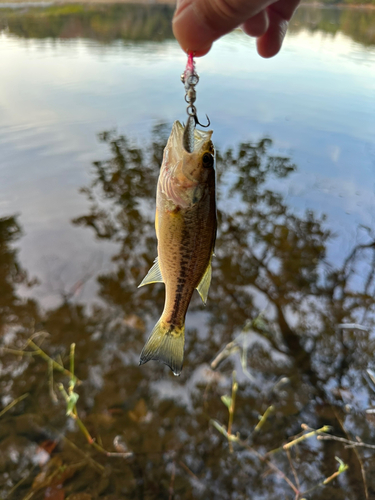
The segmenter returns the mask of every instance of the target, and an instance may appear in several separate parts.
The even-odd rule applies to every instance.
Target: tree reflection
[[[15,9],[4,10],[0,15],[0,29],[6,27],[8,32],[20,37],[42,39],[46,38],[61,39],[84,38],[93,39],[105,44],[118,40],[129,41],[162,41],[173,37],[171,22],[174,10],[173,5],[141,4],[82,5],[76,4],[68,4],[64,5],[50,5],[46,7],[35,7],[26,11]]]
[[[153,226],[156,182],[169,127],[159,126],[154,131],[150,143],[141,148],[113,132],[100,134],[100,140],[108,145],[110,158],[93,164],[92,183],[81,190],[89,202],[89,212],[73,221],[76,225],[91,228],[97,238],[117,242],[119,248],[113,259],[113,271],[99,276],[100,294],[106,306],[95,306],[92,311],[68,301],[43,316],[43,327],[51,334],[42,347],[65,358],[71,342],[77,342],[76,371],[81,380],[79,407],[86,426],[109,450],[116,435],[121,434],[136,457],[132,463],[120,464],[95,456],[96,463],[107,466],[107,482],[87,462],[68,485],[62,484],[67,492],[84,491],[93,496],[100,484],[103,498],[172,498],[208,498],[273,498],[277,495],[291,495],[287,485],[275,475],[264,476],[265,466],[254,456],[238,448],[230,455],[226,442],[207,424],[210,417],[226,423],[227,411],[219,396],[228,391],[233,363],[240,369],[237,356],[225,360],[215,373],[208,365],[221,348],[238,336],[247,320],[263,314],[263,323],[243,338],[250,344],[245,361],[255,381],[241,377],[233,428],[262,452],[276,448],[300,431],[301,422],[315,428],[330,424],[336,435],[356,436],[369,443],[375,434],[363,411],[372,396],[363,376],[364,369],[373,362],[374,342],[369,332],[374,326],[375,288],[375,239],[370,230],[364,230],[363,240],[339,263],[329,261],[329,245],[336,240],[327,220],[310,211],[296,212],[275,187],[297,171],[290,158],[273,154],[272,142],[268,137],[255,143],[247,142],[217,154],[219,185],[219,227],[212,285],[205,310],[196,296],[189,311],[185,363],[181,378],[177,381],[164,366],[154,363],[138,368],[138,355],[151,326],[160,314],[164,299],[163,285],[136,289],[157,253]],[[369,496],[375,489],[374,461],[364,452],[345,450],[340,443],[304,443],[301,454],[293,455],[294,466],[304,490],[336,471],[335,454],[350,465],[344,480],[314,491],[313,499],[365,498],[361,469],[366,471]],[[56,427],[80,448],[89,447],[77,431],[64,429],[63,404],[51,407],[48,389],[35,391],[35,384],[42,384],[47,369],[41,362],[27,368],[37,374],[25,383],[24,374],[15,377],[7,392],[15,397],[26,390],[36,394],[33,401],[24,400],[23,413],[43,416],[44,428],[56,436]],[[13,219],[13,230],[3,230],[2,282],[11,284],[5,303],[18,303],[13,278],[17,255],[8,248],[18,229]],[[276,410],[259,435],[251,433],[263,411],[272,403]],[[66,465],[77,460],[68,441],[60,441],[57,454]],[[22,444],[18,430],[13,438],[18,447],[26,447],[38,439],[24,428]],[[287,456],[275,456],[279,468],[291,475]],[[14,465],[5,470],[15,483],[21,468]],[[13,426],[22,415],[16,412],[5,423]],[[3,454],[9,450],[10,440],[0,441]],[[20,494],[31,487],[31,480],[22,483]],[[341,325],[360,324],[361,328]]]
[[[31,300],[22,300],[18,294],[18,286],[22,284],[30,287],[35,281],[29,280],[26,272],[21,266],[18,260],[18,252],[13,246],[14,242],[18,240],[21,236],[21,229],[15,216],[0,218],[0,337],[10,330],[13,326],[17,328],[24,327],[34,320],[38,317],[37,307],[35,302]]]
[[[174,5],[142,4],[116,4],[90,5],[69,4],[65,5],[50,5],[46,7],[35,7],[27,9],[0,9],[0,29],[22,38],[47,39],[64,39],[85,38],[95,40],[103,44],[111,43],[118,40],[135,42],[148,41],[160,42],[169,39],[173,39],[172,24]],[[375,36],[373,28],[375,20],[375,12],[371,9],[358,9],[348,8],[303,6],[298,8],[291,21],[289,31],[293,33],[305,29],[312,31],[318,31],[334,35],[341,32],[365,46],[373,46],[375,42]],[[332,5],[332,0],[322,1]],[[353,0],[348,1],[352,4]]]
[[[249,317],[255,317],[260,311],[255,304],[255,299],[262,295],[268,305],[267,316],[271,333],[258,332],[267,338],[267,344],[259,344],[250,352],[248,362],[253,369],[262,373],[265,379],[274,378],[276,373],[286,375],[293,381],[294,405],[308,404],[308,398],[320,398],[320,404],[314,407],[315,424],[320,426],[319,412],[333,404],[342,407],[340,390],[356,370],[357,380],[366,364],[371,362],[374,345],[367,331],[339,328],[342,323],[362,323],[370,329],[373,325],[374,295],[374,242],[369,234],[368,243],[356,246],[340,268],[326,261],[327,242],[333,237],[323,217],[319,218],[310,211],[298,216],[286,203],[283,196],[270,188],[272,178],[282,179],[292,174],[295,169],[288,158],[270,155],[272,143],[268,138],[255,144],[247,143],[240,144],[236,151],[229,150],[218,156],[217,166],[226,196],[238,201],[232,210],[219,200],[221,229],[218,237],[213,285],[207,310],[210,314],[210,333],[202,346],[198,331],[187,337],[187,365],[184,369],[188,377],[203,362],[210,362],[213,353],[230,340]],[[140,220],[140,208],[149,211],[150,183],[154,187],[162,150],[158,137],[146,156],[143,151],[130,149],[124,139],[102,136],[103,141],[107,139],[116,155],[110,161],[96,166],[97,174],[91,188],[85,193],[100,206],[100,200],[110,196],[117,211],[115,218],[108,210],[97,215],[95,210],[90,211],[90,222],[84,217],[76,221],[93,226],[98,237],[104,236],[92,222],[91,216],[103,227],[118,226],[114,231],[120,238],[123,247],[118,257],[124,261],[121,276],[115,275],[117,288],[109,291],[105,277],[101,278],[102,292],[109,301],[128,308],[130,295],[126,295],[126,301],[118,300],[117,290],[127,286],[126,268],[132,271],[131,284],[138,281],[155,256],[155,241],[149,213]],[[142,169],[146,182],[144,192],[133,182],[134,168]],[[273,362],[270,348],[287,356],[285,363]],[[127,212],[131,208],[135,212],[138,228],[129,225]],[[363,347],[359,357],[350,355],[355,340]],[[290,412],[290,401],[279,401],[280,411]],[[333,413],[324,411],[325,422],[335,424]],[[140,302],[156,295],[154,289],[139,297]],[[361,283],[356,289],[351,281],[360,271]],[[134,298],[131,307],[145,311]],[[334,397],[328,387],[338,388]],[[108,191],[108,179],[115,182]],[[135,258],[134,249],[141,249]],[[160,312],[161,299],[159,294],[158,300]],[[285,429],[281,429],[281,441]]]
[[[312,7],[307,6],[298,8],[293,17],[288,30],[292,33],[306,29],[313,32],[318,31],[329,34],[335,35],[340,32],[345,34],[355,41],[365,46],[373,46],[375,43],[375,36],[373,28],[375,21],[375,13],[371,7],[368,9],[360,9],[346,8]],[[355,3],[351,0],[347,3]]]

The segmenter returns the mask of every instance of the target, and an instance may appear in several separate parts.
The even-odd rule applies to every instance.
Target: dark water
[[[181,378],[174,377],[168,368],[153,362],[138,368],[139,354],[151,328],[163,310],[164,292],[162,284],[136,289],[155,257],[154,211],[156,183],[163,149],[174,119],[184,119],[183,89],[178,79],[186,61],[170,31],[171,8],[160,6],[70,6],[0,10],[0,61],[0,327],[2,348],[31,351],[30,336],[52,358],[69,369],[70,345],[75,342],[75,373],[82,383],[76,386],[78,415],[90,435],[108,452],[133,452],[132,457],[109,456],[89,444],[75,419],[66,415],[67,406],[57,384],[69,389],[69,376],[53,370],[49,359],[1,350],[1,410],[17,398],[25,397],[0,416],[0,490],[1,498],[70,500],[111,499],[351,499],[375,498],[375,448],[346,448],[343,442],[308,438],[286,452],[280,447],[301,433],[302,423],[314,429],[329,425],[331,435],[375,445],[375,420],[368,410],[375,402],[375,387],[367,370],[375,370],[374,349],[375,270],[374,15],[373,11],[300,8],[294,19],[282,54],[268,62],[255,55],[254,42],[237,31],[220,41],[206,58],[199,61],[198,112],[210,114],[217,150],[219,228],[209,300],[205,309],[196,295],[188,311],[185,360]],[[228,426],[228,410],[220,397],[231,394],[234,369],[238,384],[232,428],[242,439],[231,448],[210,420]],[[349,468],[323,486],[323,481],[339,469],[338,456]],[[262,414],[272,405],[274,409],[259,430],[254,430]],[[229,343],[223,357],[210,365]]]

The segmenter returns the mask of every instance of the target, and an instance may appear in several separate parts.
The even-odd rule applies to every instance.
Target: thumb
[[[208,52],[213,42],[224,34],[228,33],[250,18],[262,11],[264,8],[273,3],[273,0],[178,0],[176,10],[173,21],[173,32],[184,51],[194,51],[198,57]]]

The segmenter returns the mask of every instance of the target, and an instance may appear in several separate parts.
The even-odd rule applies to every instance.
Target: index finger
[[[173,22],[173,31],[183,50],[195,52],[197,56],[203,55],[208,52],[213,42],[225,34],[228,33],[248,19],[259,13],[266,7],[272,3],[272,0],[183,0],[178,3]]]

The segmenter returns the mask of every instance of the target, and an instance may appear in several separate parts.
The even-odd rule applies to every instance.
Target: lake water
[[[45,359],[1,352],[1,409],[17,398],[28,395],[0,416],[0,492],[4,498],[75,500],[134,498],[144,499],[351,499],[375,498],[375,450],[363,447],[349,449],[341,442],[310,437],[288,451],[279,448],[302,432],[301,423],[315,429],[329,424],[331,435],[375,445],[375,426],[370,408],[375,404],[375,386],[366,370],[375,370],[374,348],[375,264],[375,10],[302,7],[297,11],[279,56],[265,61],[256,54],[255,42],[238,30],[218,41],[208,55],[198,61],[197,111],[210,117],[217,154],[219,228],[211,289],[205,309],[195,296],[188,312],[184,369],[179,379],[166,367],[154,362],[138,368],[139,352],[163,308],[164,286],[157,285],[136,289],[157,254],[153,224],[156,184],[163,148],[174,120],[185,120],[184,90],[179,78],[187,60],[170,32],[171,6],[89,5],[3,6],[0,10],[0,346],[21,350],[30,336],[54,359],[68,367],[70,344],[75,342],[75,372],[79,378],[77,412],[91,435],[109,452],[132,450],[132,458],[108,456],[89,445],[74,419],[66,415],[66,404],[55,383],[69,384],[69,378],[54,371]],[[220,396],[231,395],[233,370],[239,383],[232,428],[243,440],[230,446],[211,421],[228,426],[228,411]],[[337,457],[350,467],[324,486],[323,481],[339,469]],[[258,431],[258,419],[271,405],[274,409]],[[211,363],[229,343],[220,362]]]

